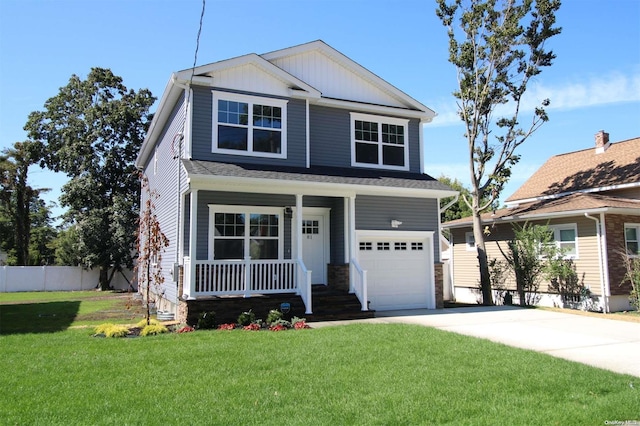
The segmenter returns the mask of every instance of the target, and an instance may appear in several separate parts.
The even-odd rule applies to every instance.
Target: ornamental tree
[[[531,79],[539,75],[544,67],[550,66],[555,56],[545,45],[549,38],[560,33],[561,29],[555,26],[555,12],[560,8],[560,0],[439,0],[436,13],[448,31],[449,43],[449,61],[456,67],[458,88],[453,94],[457,101],[459,115],[465,126],[471,186],[471,197],[464,197],[472,212],[474,237],[477,247],[483,303],[487,305],[493,304],[490,275],[481,216],[499,198],[502,188],[511,176],[511,169],[521,158],[515,152],[548,118],[544,108],[549,105],[549,100],[544,100],[534,110],[527,124],[521,124],[523,96]]]
[[[98,267],[100,271],[99,285],[103,289],[109,288],[111,279],[116,272],[133,266],[135,234],[139,209],[139,185],[134,162],[152,118],[149,109],[155,100],[147,88],[136,91],[127,89],[122,82],[122,78],[114,75],[109,69],[93,68],[85,80],[73,74],[67,85],[61,88],[58,94],[45,102],[43,111],[32,112],[25,127],[31,139],[37,142],[36,151],[40,159],[40,165],[55,171],[66,173],[70,180],[62,187],[61,206],[68,208],[65,218],[70,225],[74,225],[78,235],[78,249],[82,256],[81,262],[86,268]]]

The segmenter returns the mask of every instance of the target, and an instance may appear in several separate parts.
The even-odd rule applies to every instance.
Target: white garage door
[[[432,281],[431,238],[427,237],[416,237],[411,234],[402,234],[391,232],[383,236],[379,232],[369,235],[362,233],[358,236],[358,249],[359,261],[362,268],[367,271],[368,295],[371,310],[380,310],[409,309],[422,308],[433,308],[433,285]]]

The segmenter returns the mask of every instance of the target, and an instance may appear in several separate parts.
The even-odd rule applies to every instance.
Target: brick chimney
[[[609,134],[602,130],[595,134],[595,140],[596,152],[597,154],[604,153],[610,145],[609,140]]]

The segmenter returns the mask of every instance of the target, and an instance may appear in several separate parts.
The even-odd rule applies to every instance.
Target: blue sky
[[[444,174],[468,183],[467,148],[452,92],[456,87],[455,70],[448,60],[446,31],[435,15],[436,1],[424,0],[207,0],[197,64],[201,65],[249,53],[263,53],[320,39],[437,112],[439,116],[425,128],[427,173],[435,177]],[[148,88],[159,99],[172,72],[188,68],[193,64],[202,0],[0,0],[0,150],[27,138],[23,128],[30,111],[43,109],[44,102],[66,84],[73,73],[84,78],[93,66],[109,68],[131,89]],[[549,121],[520,148],[522,158],[503,194],[503,200],[512,193],[551,155],[593,147],[595,133],[605,129],[613,142],[640,136],[640,0],[565,0],[556,18],[563,31],[548,43],[558,57],[529,87],[529,105],[550,97]],[[47,199],[56,201],[66,178],[35,167],[30,176],[32,186],[53,188]]]

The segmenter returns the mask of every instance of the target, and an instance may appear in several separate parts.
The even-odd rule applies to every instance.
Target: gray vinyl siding
[[[174,304],[177,299],[177,283],[172,274],[174,262],[179,262],[179,236],[178,232],[179,216],[179,194],[186,186],[186,176],[178,156],[180,148],[184,149],[184,144],[178,145],[175,136],[184,131],[184,98],[182,97],[175,106],[156,144],[155,150],[150,156],[144,170],[149,182],[149,190],[156,192],[158,196],[154,201],[156,214],[162,231],[169,241],[169,245],[163,253],[161,266],[164,279],[163,289],[165,298]],[[142,190],[141,209],[144,209],[147,196],[146,191]],[[177,188],[180,183],[181,189]]]
[[[194,88],[193,110],[192,149],[192,159],[198,160],[228,162],[251,164],[280,165],[299,167],[306,167],[306,104],[304,100],[294,99],[289,99],[287,105],[287,155],[285,159],[280,159],[252,156],[221,154],[212,152],[213,116],[213,97],[211,88]],[[242,93],[257,96],[261,95],[242,92]]]
[[[351,112],[359,112],[350,110],[311,105],[310,110],[310,161],[312,165],[339,167],[351,167]],[[408,127],[409,137],[409,166],[411,172],[420,172],[420,120],[411,119]]]
[[[356,203],[355,220],[356,230],[378,230],[393,231],[390,224],[393,219],[403,222],[398,231],[434,231],[434,261],[439,263],[440,259],[438,224],[438,199],[427,199],[396,197],[356,196]]]
[[[295,206],[295,196],[289,195],[281,195],[259,194],[211,191],[198,191],[198,212],[197,231],[198,235],[197,250],[197,260],[208,260],[209,232],[209,204],[225,205],[280,207]],[[333,198],[308,196],[303,198],[303,207],[322,207],[331,209],[330,214],[331,263],[343,263],[345,250],[344,243],[344,202],[342,197]],[[292,244],[291,218],[284,218],[284,233],[283,238],[284,258],[291,259]],[[184,254],[189,256],[189,200],[185,207],[185,231]]]

